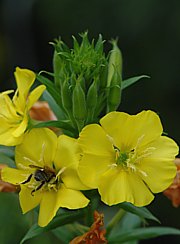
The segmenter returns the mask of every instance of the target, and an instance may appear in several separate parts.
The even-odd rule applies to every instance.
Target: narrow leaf
[[[46,87],[48,91],[54,99],[55,100],[57,104],[61,104],[61,98],[60,93],[58,93],[57,89],[53,82],[47,78],[41,75],[37,74],[36,79],[37,77],[37,80],[44,84]]]
[[[174,228],[166,227],[149,227],[147,228],[139,228],[131,230],[120,232],[115,236],[109,237],[109,244],[116,244],[123,243],[128,241],[137,240],[141,240],[146,239],[153,238],[164,235],[180,235],[180,230]]]
[[[145,207],[137,207],[130,203],[124,202],[118,205],[120,206],[120,207],[124,209],[124,210],[132,213],[138,216],[143,219],[148,219],[153,220],[159,223],[161,222]]]
[[[137,76],[130,78],[127,79],[122,81],[122,87],[121,88],[122,90],[128,87],[138,81],[143,78],[151,78],[149,76],[145,75],[140,75],[142,76]]]
[[[59,106],[51,95],[47,90],[45,90],[42,96],[42,99],[45,101],[47,101],[51,109],[58,119],[60,120],[65,118],[65,114],[61,107]]]
[[[1,164],[5,164],[9,166],[10,167],[14,167],[15,163],[13,159],[3,153],[0,152],[0,162]]]
[[[52,232],[61,242],[65,244],[69,243],[72,239],[78,236],[80,236],[82,235],[89,230],[89,227],[82,225],[78,223],[74,223],[72,224],[68,224],[60,227],[53,230],[52,231]]]
[[[7,146],[9,147],[1,145],[0,146],[0,153],[4,153],[6,156],[10,157],[14,157],[14,147],[11,147]]]
[[[43,228],[38,226],[37,224],[34,224],[28,231],[24,237],[21,241],[20,244],[22,244],[27,240],[39,235],[46,232],[54,229],[58,227],[62,226],[66,224],[71,223],[76,220],[78,220],[83,217],[84,211],[72,211],[74,212],[69,212],[60,214],[60,215],[55,217],[47,226]]]
[[[38,124],[34,125],[34,128],[50,127],[55,127],[67,130],[72,131],[74,130],[72,126],[70,125],[70,121],[68,120],[62,120],[60,121],[49,121],[37,123]]]

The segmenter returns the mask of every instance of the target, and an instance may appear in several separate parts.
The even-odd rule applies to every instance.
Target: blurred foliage
[[[20,0],[0,0],[0,84],[1,90],[13,87],[13,73],[16,66],[24,67],[38,71],[43,70],[52,71],[52,62],[53,48],[47,43],[60,36],[68,45],[72,45],[71,40],[71,36],[88,29],[91,38],[96,38],[100,32],[105,40],[109,40],[118,36],[119,40],[118,44],[122,51],[123,57],[123,78],[145,74],[149,75],[152,79],[145,79],[137,84],[124,91],[123,90],[122,102],[120,110],[132,113],[136,113],[143,109],[151,109],[159,113],[164,125],[165,131],[180,144],[180,132],[179,128],[180,122],[179,109],[180,83],[179,67],[180,67],[179,51],[180,33],[180,1],[176,0],[169,1],[167,0],[135,0],[93,0],[89,1],[85,0],[30,0],[26,1]],[[28,224],[20,212],[19,206],[17,202],[16,196],[9,194],[0,194],[0,243],[17,243],[28,228]],[[159,195],[151,205],[150,208],[161,221],[165,225],[172,226],[180,228],[180,223],[177,217],[180,213],[180,209],[174,209],[169,201],[163,196]],[[164,237],[156,238],[157,242],[169,243],[169,240],[178,243],[177,237],[168,238]],[[111,45],[107,41],[105,45],[107,53],[110,49]],[[141,243],[152,243],[150,239]],[[48,243],[45,237],[41,243]],[[153,243],[157,243],[154,239]],[[37,241],[31,243],[38,243]]]

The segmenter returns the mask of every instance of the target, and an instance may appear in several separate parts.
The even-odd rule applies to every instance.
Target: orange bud
[[[172,205],[175,207],[179,207],[180,205],[180,158],[176,158],[175,161],[175,163],[177,167],[177,172],[176,177],[175,177],[173,182],[168,189],[167,189],[162,193],[167,197],[172,201]]]
[[[58,120],[57,119],[53,112],[50,108],[47,102],[43,101],[37,101],[32,107],[30,111],[30,117],[33,119],[41,121]]]

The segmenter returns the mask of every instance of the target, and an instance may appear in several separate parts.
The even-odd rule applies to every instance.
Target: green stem
[[[121,220],[126,212],[125,210],[121,209],[119,209],[119,210],[111,220],[108,225],[106,229],[106,235],[109,235],[112,230],[117,223]]]

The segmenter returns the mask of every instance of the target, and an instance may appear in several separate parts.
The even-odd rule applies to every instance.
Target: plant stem
[[[111,231],[114,227],[123,217],[126,212],[125,210],[121,209],[119,209],[119,210],[114,216],[109,223],[106,229],[106,235],[109,235]]]

